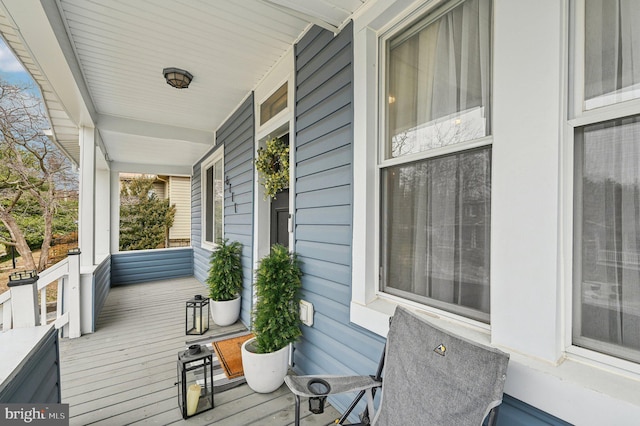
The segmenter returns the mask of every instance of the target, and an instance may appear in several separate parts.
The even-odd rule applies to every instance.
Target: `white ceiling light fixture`
[[[191,82],[193,78],[192,74],[187,71],[177,68],[172,67],[163,69],[163,74],[166,80],[167,84],[178,89],[182,89],[187,88]]]

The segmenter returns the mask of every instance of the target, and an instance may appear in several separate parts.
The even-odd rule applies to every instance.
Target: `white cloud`
[[[26,72],[21,64],[15,57],[9,48],[5,44],[4,40],[0,39],[0,72]]]

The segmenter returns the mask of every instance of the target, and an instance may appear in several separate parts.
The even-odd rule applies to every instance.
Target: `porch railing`
[[[81,333],[80,318],[80,259],[79,252],[68,252],[70,256],[38,274],[37,289],[40,301],[40,310],[39,321],[41,325],[47,325],[47,286],[57,280],[56,317],[54,321],[55,328],[60,329],[68,325],[68,337],[73,338],[80,337]],[[11,290],[0,294],[0,316],[2,320],[2,330],[8,330],[12,328],[14,314],[12,304]],[[37,304],[36,299],[32,303]]]

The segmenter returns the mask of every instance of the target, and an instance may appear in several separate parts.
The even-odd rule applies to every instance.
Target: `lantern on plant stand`
[[[195,345],[191,345],[187,350],[178,354],[177,370],[178,402],[183,419],[186,419],[195,415],[214,408],[214,403],[213,396],[214,392],[213,383],[213,360],[211,351],[205,346]]]
[[[187,300],[186,305],[185,332],[188,335],[203,335],[209,328],[209,298],[204,298],[200,295],[195,295],[193,299]]]

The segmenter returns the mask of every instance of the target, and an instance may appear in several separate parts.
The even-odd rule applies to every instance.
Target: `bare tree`
[[[71,163],[44,133],[50,126],[40,100],[32,95],[25,87],[15,86],[0,80],[0,218],[10,237],[6,238],[0,235],[0,242],[6,246],[13,246],[23,258],[27,269],[43,270],[47,264],[53,233],[53,218],[59,205],[59,191],[75,190],[77,185]],[[44,233],[41,246],[41,255],[37,266],[26,238],[26,230],[21,227],[18,219],[28,205],[35,203],[40,210],[42,217]]]

